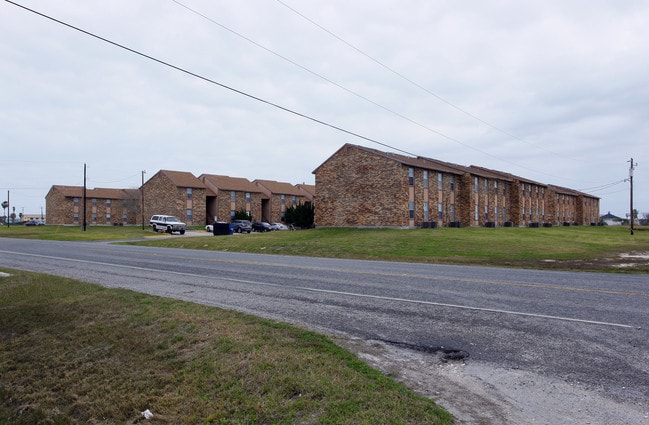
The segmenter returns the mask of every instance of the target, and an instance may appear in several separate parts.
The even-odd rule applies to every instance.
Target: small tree
[[[242,208],[239,210],[235,211],[235,213],[233,219],[240,219],[252,221],[252,217],[250,213],[248,212],[243,208]]]
[[[301,228],[312,228],[314,225],[314,207],[312,203],[303,203],[296,206],[287,208],[285,214],[285,219],[286,223],[294,225]]]

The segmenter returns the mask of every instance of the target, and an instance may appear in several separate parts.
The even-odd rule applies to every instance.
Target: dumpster
[[[232,233],[230,223],[224,222],[215,222],[213,225],[212,232],[213,230],[213,235],[217,236],[220,235],[231,235]]]

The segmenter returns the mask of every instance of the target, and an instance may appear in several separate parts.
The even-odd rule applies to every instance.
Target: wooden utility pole
[[[86,217],[86,164],[84,163],[83,193],[82,195],[83,201],[83,209],[82,207],[83,212],[83,216],[82,225],[83,231],[86,231],[87,224]]]
[[[629,172],[630,192],[630,234],[633,235],[634,233],[634,222],[635,220],[633,202],[633,175],[634,167],[638,165],[634,162],[632,157],[629,162],[630,164]]]
[[[144,176],[146,172],[144,169],[142,172],[142,178],[140,192],[141,190],[141,217],[142,229],[143,231],[145,226],[144,221],[144,206],[145,202],[144,197]]]

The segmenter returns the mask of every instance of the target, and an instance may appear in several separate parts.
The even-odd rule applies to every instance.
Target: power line
[[[416,121],[379,103],[368,98],[332,80],[327,77],[312,70],[271,49],[232,29],[222,24],[200,12],[184,4],[177,0],[171,0],[175,3],[189,11],[205,19],[227,31],[262,49],[317,77],[339,88],[396,116],[442,137],[466,147],[495,158],[500,159],[488,153],[464,143],[450,136]]]
[[[345,87],[318,73],[309,69],[286,57],[235,31],[200,12],[176,0],[171,1],[191,12],[209,21],[227,31],[264,50],[321,79],[388,112],[441,137],[492,158],[532,172],[552,177],[559,177],[548,173],[521,165],[490,153],[465,143],[458,139],[441,132],[408,117]],[[415,85],[463,112],[481,121],[480,119],[445,100],[412,81],[378,61],[372,58],[337,36],[288,6],[280,1],[284,5],[295,12],[340,40],[351,47]],[[393,147],[391,148],[401,152],[406,152]],[[488,123],[483,121],[485,124],[497,129]],[[364,140],[371,140],[366,138],[362,136]],[[386,144],[378,143],[384,146]],[[418,156],[413,154],[409,155]]]
[[[276,108],[300,117],[367,141],[411,156],[417,156],[414,154],[406,151],[376,140],[313,117],[296,111],[232,87],[195,73],[183,68],[128,47],[75,26],[9,0],[4,0],[7,2],[28,11],[52,21],[112,45],[168,67],[207,82],[218,86],[249,98]]]
[[[593,187],[589,188],[581,189],[579,190],[585,192],[590,191],[595,191],[604,190],[617,185],[626,182],[626,178],[621,180],[617,181],[600,186]]]
[[[412,156],[419,156],[415,154],[380,141],[360,134],[281,105],[227,85],[193,72],[181,67],[144,53],[60,20],[9,0],[5,0],[6,2],[16,6],[59,24],[104,42],[188,75],[196,78],[273,107],[349,135],[384,147],[399,152]],[[499,157],[466,144],[457,139],[430,128],[409,118],[388,109],[377,103],[358,95],[364,99],[413,123],[429,131],[495,159],[508,163],[514,166],[526,169],[533,172],[550,176],[557,177],[557,176],[527,167]],[[183,7],[186,7],[175,0],[172,0]],[[343,86],[338,86],[346,90]]]
[[[527,144],[536,148],[560,157],[567,158],[567,157],[527,141],[515,135],[508,131],[496,126],[448,100],[432,91],[408,77],[365,52],[307,16],[287,4],[281,0],[275,0],[279,3],[291,11],[333,37],[376,64],[432,96],[442,102],[477,121],[511,138]]]

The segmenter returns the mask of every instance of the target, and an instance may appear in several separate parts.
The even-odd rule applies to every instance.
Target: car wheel
[[[185,230],[180,230],[180,234],[183,235],[185,234]]]
[[[158,231],[155,224],[153,225],[152,226],[152,230],[157,233]]]
[[[166,230],[167,233],[172,234],[172,231],[171,227],[168,227]]]

